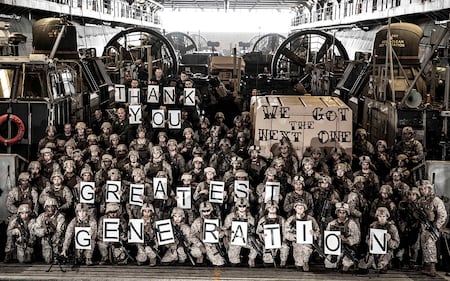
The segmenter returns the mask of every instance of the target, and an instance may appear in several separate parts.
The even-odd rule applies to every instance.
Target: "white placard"
[[[129,205],[143,206],[143,202],[142,195],[144,195],[144,184],[130,184],[129,201]]]
[[[148,85],[147,92],[147,96],[146,94],[147,99],[147,103],[154,104],[159,104],[159,97],[160,95],[159,90],[159,86],[157,85]]]
[[[195,95],[196,89],[194,88],[184,88],[184,97],[185,95],[184,101],[184,105],[187,106],[195,106]]]
[[[278,202],[279,198],[280,190],[280,182],[266,182],[265,187],[265,196],[264,203],[268,203],[267,202],[272,200]]]
[[[163,87],[163,103],[167,105],[168,104],[172,105],[176,103],[176,94],[175,87]]]
[[[75,238],[75,249],[80,250],[91,250],[92,246],[92,242],[91,235],[92,235],[90,227],[75,227],[75,234],[74,232]]]
[[[102,232],[103,238],[103,242],[119,242],[119,235],[120,235],[119,231],[120,219],[116,218],[104,218],[103,223],[103,234]]]
[[[231,245],[244,246],[246,246],[248,239],[247,241],[248,231],[248,222],[232,221],[231,233],[230,242]]]
[[[155,128],[164,128],[165,126],[165,114],[163,109],[156,109],[152,110],[152,127]]]
[[[173,233],[172,224],[170,219],[166,219],[164,220],[156,221],[155,223],[156,227],[156,231],[159,245],[163,245],[170,244],[175,242],[174,234]]]
[[[128,240],[129,243],[144,243],[144,220],[142,219],[129,219],[129,223]]]
[[[277,249],[281,248],[281,231],[280,224],[265,224],[264,227],[264,237],[265,249]]]
[[[204,219],[203,226],[203,242],[206,243],[219,243],[219,230],[218,232],[219,226],[219,220],[217,219]]]
[[[140,89],[138,88],[128,88],[128,100],[130,105],[135,105],[140,104]]]
[[[211,181],[209,187],[209,201],[212,203],[217,203],[222,204],[224,200],[224,191],[225,183],[221,181]]]
[[[324,231],[324,253],[328,255],[340,255],[341,253],[341,237],[340,239],[341,232],[339,231]]]
[[[311,244],[313,243],[312,226],[312,221],[301,221],[297,220],[296,223],[296,242],[299,244]]]
[[[378,229],[370,228],[370,233],[369,252],[372,254],[386,254],[387,252],[387,240],[386,238],[387,230],[383,229]]]
[[[234,185],[235,201],[236,199],[237,198],[245,198],[249,199],[250,191],[250,185],[248,180],[236,180],[234,181]]]
[[[168,110],[168,128],[171,129],[180,129],[181,127],[181,110]]]
[[[126,102],[126,96],[125,85],[117,84],[114,85],[115,93],[115,102]]]
[[[154,199],[159,199],[164,200],[166,199],[168,195],[167,190],[167,178],[155,178],[157,177],[153,178],[153,185],[154,195]]]
[[[142,109],[141,105],[130,105],[128,110],[129,116],[129,124],[141,124],[142,122]]]
[[[106,183],[106,193],[105,202],[108,203],[120,203],[121,189],[121,181],[111,181],[109,179]]]
[[[190,187],[177,187],[176,190],[177,203],[177,207],[184,209],[191,209],[192,207],[192,191]]]
[[[80,200],[80,203],[95,204],[95,182],[89,182],[81,181],[80,184],[80,192],[79,196]]]

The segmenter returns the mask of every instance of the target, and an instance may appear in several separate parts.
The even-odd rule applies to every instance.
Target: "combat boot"
[[[428,274],[430,271],[430,265],[428,263],[424,263],[423,266],[421,273],[427,275],[428,275]]]
[[[12,252],[8,251],[10,252],[6,252],[5,254],[4,263],[8,263],[12,262]]]
[[[280,268],[285,268],[286,266],[286,261],[282,260],[280,262]]]
[[[250,268],[254,268],[255,266],[255,259],[251,258],[249,258],[248,263],[248,264]]]
[[[309,264],[306,262],[305,262],[302,267],[302,269],[304,272],[308,272],[309,270]]]
[[[150,258],[149,263],[150,266],[152,267],[156,266],[156,262],[157,264],[156,259],[157,258]]]
[[[428,276],[432,277],[436,277],[437,275],[436,269],[435,267],[435,263],[430,263],[429,272]]]
[[[196,264],[198,265],[202,265],[204,262],[203,255],[202,255],[196,259]]]
[[[93,265],[92,259],[90,258],[86,258],[86,261],[85,262],[87,266],[89,266]]]
[[[107,257],[102,257],[100,263],[99,261],[99,265],[104,265],[109,263],[109,261]]]

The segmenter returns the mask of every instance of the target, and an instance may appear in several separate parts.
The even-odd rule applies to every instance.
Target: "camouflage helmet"
[[[160,147],[162,146],[156,145],[154,146],[153,146],[151,150],[152,150],[152,153],[157,152],[161,153],[161,154],[163,153],[163,149]]]
[[[152,204],[147,202],[146,204],[145,202],[141,208],[141,214],[142,214],[144,210],[151,211],[149,212],[154,213],[154,208]]]
[[[73,149],[77,146],[76,145],[75,141],[71,138],[72,139],[67,140],[64,146],[65,148],[70,147]]]
[[[19,206],[17,210],[17,214],[26,213],[31,213],[31,209],[29,204],[23,204],[19,205]]]
[[[81,157],[82,155],[82,151],[79,149],[74,149],[72,155],[72,157]]]
[[[83,175],[87,173],[91,176],[93,176],[93,173],[90,167],[85,167],[81,170],[80,175],[82,178],[83,176]]]
[[[53,206],[58,207],[58,203],[56,199],[51,197],[49,197],[45,200],[44,207],[45,208],[49,206]]]
[[[204,168],[204,174],[208,174],[206,173],[211,172],[215,175],[216,175],[216,170],[212,167],[208,167]]]
[[[173,209],[171,213],[171,215],[172,219],[175,215],[181,216],[184,220],[185,217],[185,214],[183,210],[184,209],[178,208],[180,207],[177,207],[173,208]]]
[[[297,176],[299,175],[295,176],[294,177],[292,181],[292,183],[294,183],[298,182],[302,184],[303,186],[304,182],[304,178],[301,176]]]
[[[366,155],[359,157],[359,161],[360,165],[364,163],[368,163],[371,164],[371,158],[368,156],[364,156]]]
[[[396,159],[398,160],[396,161],[403,161],[407,163],[408,161],[408,156],[405,154],[399,154]]]
[[[141,177],[141,179],[145,177],[145,174],[143,169],[139,168],[134,168],[132,171],[132,172],[131,176],[133,177],[137,176]]]
[[[199,207],[199,211],[201,212],[208,211],[212,211],[213,209],[213,208],[212,204],[208,201],[203,201],[205,202],[201,202]]]
[[[272,167],[268,167],[265,172],[265,175],[268,176],[275,176],[277,173],[276,169]]]
[[[29,181],[30,179],[30,174],[27,172],[21,172],[18,177],[18,181],[24,180],[25,181]]]
[[[204,161],[202,157],[194,157],[192,161],[192,163],[197,163],[195,162],[201,163],[205,162]]]
[[[64,178],[60,171],[56,170],[58,171],[53,172],[50,178],[50,179],[52,182],[54,178],[57,177],[59,177],[62,181]]]
[[[221,118],[225,119],[225,116],[223,112],[216,112],[215,117],[215,119]]]
[[[112,163],[113,157],[113,156],[109,154],[103,154],[102,157],[102,161],[111,161]]]
[[[238,115],[234,117],[233,121],[234,125],[236,122],[242,122],[242,116]]]
[[[265,210],[267,210],[271,207],[277,207],[275,208],[279,209],[279,206],[277,201],[273,200],[269,200],[269,201],[265,203]]]
[[[349,167],[348,164],[344,163],[338,163],[335,168],[336,171],[340,170],[344,172],[344,173],[349,171]]]
[[[248,151],[249,155],[252,151],[256,151],[256,152],[260,153],[261,150],[260,146],[255,145],[251,145],[248,149]]]
[[[195,156],[203,156],[204,152],[202,148],[203,147],[196,145],[198,146],[195,146],[192,150],[192,155]]]
[[[243,160],[241,157],[237,156],[233,156],[231,159],[231,164],[237,163],[242,164]]]
[[[111,134],[109,137],[109,141],[113,141],[114,140],[118,141],[120,139],[119,135],[114,133],[115,134]]]
[[[41,149],[40,152],[42,155],[48,153],[51,155],[53,155],[53,152],[51,148],[45,147]]]
[[[304,201],[305,200],[299,200],[295,202],[294,203],[293,205],[294,209],[298,206],[302,206],[304,207],[304,211],[307,211],[308,210],[308,206],[307,205]]]
[[[110,129],[111,131],[112,127],[112,124],[109,122],[103,122],[101,126],[101,130],[106,129]]]
[[[46,148],[50,148],[53,152],[56,148],[56,144],[53,142],[47,142],[44,147]]]
[[[311,150],[311,154],[322,154],[322,151],[320,147],[313,147]]]
[[[63,164],[63,169],[65,170],[69,168],[73,168],[75,167],[75,163],[72,159],[68,159],[64,161]]]
[[[391,195],[393,194],[392,189],[393,188],[389,185],[382,185],[380,188],[379,192],[380,194],[383,193],[388,193],[386,194]]]
[[[208,127],[210,126],[210,122],[208,118],[204,116],[201,116],[200,119],[200,123],[205,123]]]
[[[418,188],[416,187],[414,187],[407,192],[409,194],[416,194],[417,197],[420,197],[420,192]]]
[[[407,126],[402,129],[402,134],[414,134],[414,131],[412,127],[411,126]]]
[[[105,214],[113,213],[115,212],[119,212],[120,210],[120,205],[117,203],[107,203],[106,206],[105,210]]]
[[[77,214],[78,212],[84,210],[82,211],[88,212],[89,209],[87,204],[81,203],[79,203],[77,204],[75,210]]]
[[[146,133],[147,131],[147,130],[144,126],[140,125],[139,125],[137,129],[137,133],[142,132]]]
[[[342,210],[346,211],[347,215],[350,215],[350,211],[349,206],[347,203],[341,202],[339,202],[335,204],[336,209],[335,213],[338,214],[340,210]]]
[[[31,161],[28,166],[28,170],[30,170],[36,168],[41,169],[41,165],[39,161]]]
[[[285,162],[283,158],[279,157],[278,157],[274,159],[272,163],[273,168],[274,167],[278,167],[276,166],[281,167],[281,166],[283,167],[285,166]]]
[[[304,157],[302,160],[302,166],[306,165],[304,164],[309,164],[314,165],[314,160],[310,157]]]
[[[226,146],[231,147],[231,144],[229,139],[227,138],[222,138],[219,143],[219,146],[226,145]]]
[[[98,140],[96,135],[95,134],[91,134],[87,136],[87,141],[90,142],[97,142],[97,140]]]
[[[167,139],[168,141],[168,136],[166,132],[162,131],[160,131],[157,136],[159,140],[160,137],[164,137],[166,141]]]
[[[75,129],[83,129],[83,130],[87,128],[86,123],[82,122],[77,122],[75,126]]]
[[[327,183],[331,184],[331,177],[327,175],[322,175],[318,180],[319,183]]]
[[[117,147],[116,152],[122,152],[126,154],[128,153],[128,149],[127,145],[123,144],[119,144]]]
[[[377,217],[382,215],[386,215],[387,218],[391,217],[390,216],[389,210],[385,207],[378,207],[376,210],[375,216]]]
[[[235,172],[235,177],[238,178],[248,178],[248,174],[244,169],[240,169]]]
[[[128,153],[128,157],[130,158],[132,156],[137,157],[138,160],[139,158],[139,152],[135,150],[130,150]]]
[[[111,168],[108,172],[108,176],[110,177],[115,176],[120,176],[120,171],[118,169],[114,168],[112,170]]]
[[[248,199],[244,197],[240,197],[236,199],[235,206],[236,208],[241,207],[249,208],[248,207],[250,206],[249,203]]]
[[[385,140],[379,140],[376,142],[376,146],[381,146],[385,148],[385,149],[387,148],[387,144]]]
[[[367,136],[367,131],[363,128],[358,128],[355,133],[355,136]]]
[[[183,135],[184,137],[187,133],[191,133],[189,134],[194,135],[194,132],[192,128],[188,127],[184,129],[183,131]]]
[[[188,173],[183,173],[181,177],[181,180],[192,180],[192,175]]]
[[[364,183],[366,182],[366,178],[363,176],[355,176],[353,180],[354,185],[355,184],[359,182]]]
[[[169,139],[167,142],[168,147],[169,145],[173,145],[177,146],[178,144],[177,140],[175,139]]]

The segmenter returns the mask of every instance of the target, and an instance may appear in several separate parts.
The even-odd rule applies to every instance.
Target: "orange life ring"
[[[9,114],[5,114],[1,116],[0,117],[0,125],[4,123],[8,118],[9,115],[11,119],[16,125],[18,130],[16,135],[12,138],[8,139],[6,139],[0,135],[0,143],[2,143],[6,145],[10,145],[15,144],[20,141],[23,137],[25,132],[25,126],[22,120],[16,115],[12,114],[8,115]]]

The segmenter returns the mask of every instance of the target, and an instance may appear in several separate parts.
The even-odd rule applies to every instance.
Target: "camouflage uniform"
[[[420,209],[424,211],[429,222],[435,227],[437,236],[435,239],[431,234],[431,231],[422,220],[421,224],[420,241],[422,250],[424,266],[423,267],[423,273],[432,277],[436,276],[436,272],[435,265],[437,261],[437,250],[436,241],[439,236],[439,232],[444,226],[448,215],[442,200],[433,193],[433,187],[431,183],[426,182],[419,186],[422,197],[418,200],[417,205]]]
[[[47,198],[44,204],[45,212],[39,215],[36,221],[35,227],[33,228],[32,233],[41,239],[42,249],[42,255],[46,263],[50,263],[59,255],[62,245],[65,231],[66,227],[66,220],[64,215],[57,210],[58,206],[57,200],[53,198]]]
[[[49,197],[57,199],[58,205],[58,210],[67,214],[71,210],[73,203],[73,195],[71,190],[66,186],[62,186],[63,175],[59,172],[54,172],[51,178],[52,183],[56,180],[55,178],[59,177],[61,181],[59,185],[52,184],[52,185],[45,188],[39,197],[39,202],[43,205]]]
[[[280,253],[280,266],[283,267],[285,266],[289,253],[289,247],[286,242],[283,236],[286,232],[285,228],[286,226],[285,219],[281,216],[277,214],[278,208],[279,208],[277,202],[273,201],[268,201],[265,206],[266,212],[264,216],[260,218],[257,224],[256,233],[258,234],[261,241],[264,241],[264,225],[269,224],[279,224],[281,229],[281,248],[279,249]],[[277,255],[278,249],[273,249],[269,250],[264,249],[263,262],[268,265],[273,264],[275,263],[274,257]]]
[[[51,149],[49,148],[44,148],[40,150],[41,156],[42,154],[41,165],[41,175],[42,175],[47,178],[50,178],[54,171],[61,171],[60,166],[56,161],[52,159],[53,157],[53,153]]]
[[[314,205],[314,201],[312,195],[308,192],[303,189],[304,185],[304,181],[303,177],[299,176],[295,176],[293,180],[293,184],[295,190],[287,194],[285,199],[283,208],[286,214],[290,215],[293,210],[294,212],[294,207],[296,202],[303,201],[307,205],[306,209],[309,215],[313,216]]]
[[[293,204],[294,206],[295,213],[286,220],[285,230],[285,234],[286,240],[290,241],[293,248],[293,256],[295,261],[295,265],[297,268],[301,268],[305,271],[309,271],[309,261],[310,257],[313,252],[313,248],[312,245],[306,244],[302,244],[296,243],[296,221],[312,221],[313,241],[320,241],[320,228],[316,220],[311,215],[307,214],[308,206],[303,202],[300,201]]]
[[[250,156],[250,158],[243,161],[243,168],[248,172],[251,180],[251,184],[254,186],[263,181],[264,177],[265,170],[267,169],[267,162],[261,155],[260,157],[260,152],[261,148],[259,146],[253,145],[248,148],[248,153]]]
[[[402,140],[394,147],[394,151],[397,155],[401,153],[401,154],[405,154],[408,158],[409,162],[409,169],[419,164],[424,158],[424,154],[423,147],[422,143],[414,138],[415,133],[412,127],[407,126],[402,129]]]
[[[123,243],[127,242],[127,234],[128,228],[126,220],[120,214],[120,205],[117,203],[108,203],[106,206],[105,216],[101,217],[98,222],[98,248],[101,255],[101,259],[100,264],[105,264],[108,262],[120,264],[127,264],[127,251]],[[104,242],[103,239],[103,222],[105,218],[119,218],[119,242]],[[109,255],[109,251],[111,251],[111,255]],[[109,260],[110,256],[113,260]]]
[[[367,269],[371,267],[380,271],[381,274],[387,272],[388,267],[392,258],[393,258],[394,250],[400,245],[400,240],[397,228],[394,222],[388,220],[390,216],[389,210],[384,207],[379,207],[376,211],[375,215],[378,220],[372,223],[369,228],[374,229],[382,229],[387,230],[386,238],[387,242],[387,254],[367,254],[366,258],[360,261],[359,267],[363,269]],[[368,234],[366,238],[366,243],[370,245],[370,234]]]
[[[144,220],[144,244],[137,244],[137,251],[136,260],[138,265],[142,265],[149,259],[149,266],[156,266],[156,261],[158,246],[155,228],[153,214],[154,216],[154,209],[151,203],[145,203],[141,208],[141,214],[140,218]]]
[[[185,215],[184,210],[177,207],[172,210],[171,216],[172,218],[172,224],[174,232],[175,239],[175,243],[167,245],[168,248],[161,260],[162,263],[171,263],[173,262],[184,263],[188,257],[187,255],[191,255],[191,257],[197,259],[201,257],[202,255],[200,248],[192,244],[194,240],[192,236],[190,226],[184,223]],[[190,253],[185,253],[187,249]],[[184,246],[181,244],[184,243]],[[176,220],[180,220],[179,222]]]
[[[28,166],[28,171],[30,175],[30,185],[35,188],[38,193],[39,194],[46,186],[50,185],[50,183],[48,179],[41,175],[41,166],[40,162],[36,161],[31,161]]]
[[[75,210],[77,216],[71,220],[72,221],[68,224],[62,249],[61,254],[67,257],[69,249],[72,245],[75,233],[75,227],[89,227],[90,231],[91,239],[90,237],[91,248],[88,250],[81,250],[74,248],[75,258],[78,260],[84,260],[85,265],[92,265],[92,258],[96,243],[97,233],[97,223],[96,218],[89,214],[89,209],[87,205],[79,203],[76,207]]]
[[[144,190],[143,194],[141,198],[144,203],[151,203],[154,201],[154,197],[153,188],[151,184],[144,182],[145,178],[144,172],[143,170],[139,168],[135,168],[132,172],[131,177],[133,178],[132,183],[139,184],[143,184],[144,186]],[[141,217],[142,211],[142,207],[138,205],[135,205],[129,204],[129,201],[127,201],[126,206],[127,212],[129,219],[136,219]],[[154,209],[152,212],[154,213]]]
[[[21,204],[28,204],[33,211],[32,215],[37,216],[39,207],[38,202],[38,193],[36,189],[30,185],[30,174],[27,172],[23,172],[19,174],[18,181],[18,186],[9,191],[6,201],[6,207],[10,214],[17,214],[18,208]]]
[[[298,175],[303,177],[305,186],[304,187],[305,190],[312,193],[314,192],[314,188],[317,186],[320,175],[313,169],[314,167],[314,160],[310,157],[304,157],[302,160],[302,168],[299,172]]]
[[[212,155],[210,159],[209,165],[214,168],[215,168],[218,177],[221,178],[224,176],[225,172],[229,170],[231,166],[232,156],[236,156],[231,150],[231,144],[229,140],[225,138],[224,138],[220,140],[219,144],[220,150]]]
[[[342,254],[336,258],[330,255],[327,256],[325,260],[325,268],[337,268],[338,264],[342,264],[342,269],[344,272],[349,270],[350,267],[354,264],[356,257],[355,250],[360,241],[360,230],[358,224],[353,221],[354,220],[347,218],[350,213],[348,204],[344,203],[336,203],[336,214],[338,214],[338,218],[330,222],[327,226],[326,231],[341,231],[341,247],[347,248],[347,253],[344,253],[344,249],[342,249]]]
[[[103,154],[102,157],[101,169],[97,171],[96,170],[94,181],[95,179],[96,186],[103,186],[105,185],[108,178],[108,171],[112,168],[114,168],[112,155],[108,154]]]
[[[316,202],[314,212],[315,217],[317,221],[320,225],[322,230],[324,230],[330,221],[331,222],[333,219],[333,213],[335,204],[340,201],[339,194],[335,191],[333,186],[331,186],[331,178],[325,175],[320,177],[319,181],[319,185],[313,195],[314,202]]]
[[[213,211],[213,207],[209,201],[205,201],[200,204],[199,209],[201,216],[194,220],[191,226],[192,243],[196,248],[200,249],[201,255],[198,255],[196,263],[201,264],[203,263],[203,255],[207,254],[206,255],[209,261],[215,266],[222,266],[225,264],[225,260],[223,256],[221,256],[220,252],[217,247],[220,245],[216,244],[203,242],[203,227],[204,219],[214,219],[211,214]]]
[[[31,231],[33,228],[36,220],[31,218],[31,210],[28,204],[21,204],[17,210],[17,216],[16,216],[10,220],[6,233],[7,234],[7,238],[5,250],[5,262],[9,262],[12,258],[14,252],[16,252],[17,260],[21,263],[27,263],[31,262],[34,250],[35,236]]]
[[[146,163],[150,157],[150,151],[152,147],[152,143],[149,139],[145,137],[146,133],[146,130],[144,126],[139,125],[137,131],[137,133],[138,137],[132,141],[131,142],[129,146],[130,151],[137,151],[139,154],[139,159],[142,164]]]
[[[248,229],[249,235],[254,235],[255,225],[255,221],[254,217],[250,214],[249,207],[249,201],[245,198],[238,198],[235,205],[235,210],[228,214],[225,219],[223,228],[226,232],[228,240],[232,237],[233,233],[231,231],[233,221],[247,222]],[[241,250],[243,247],[249,249],[250,251],[248,255],[248,263],[250,267],[255,267],[255,259],[258,253],[254,246],[250,244],[249,238],[247,238],[247,242],[246,246],[233,245],[230,243],[228,247],[228,258],[231,264],[235,264],[236,265],[241,263]]]

